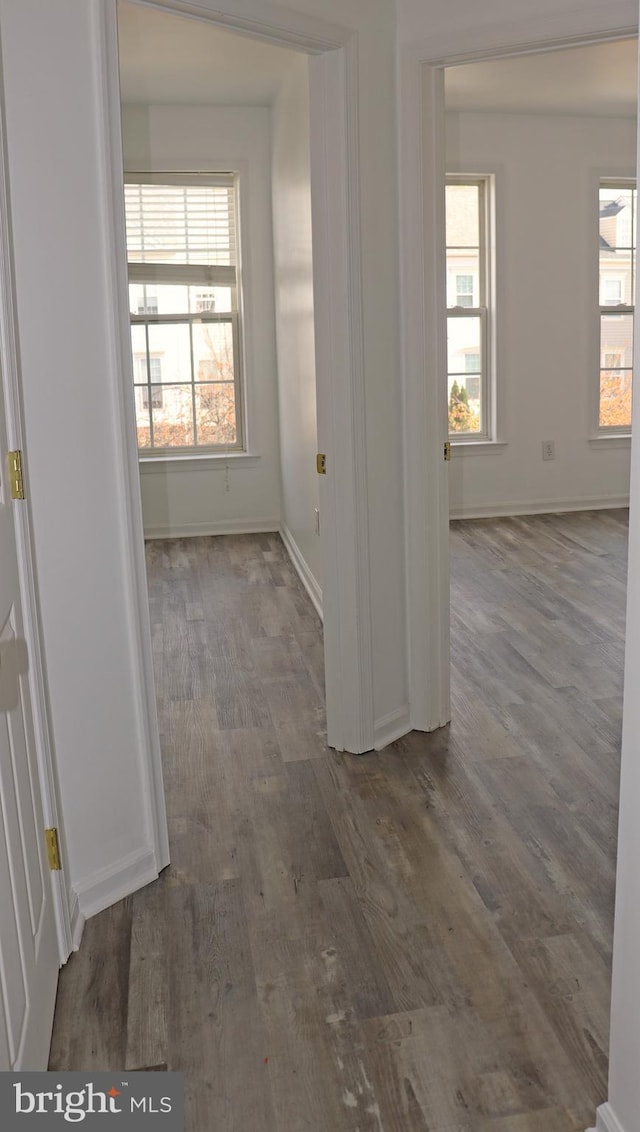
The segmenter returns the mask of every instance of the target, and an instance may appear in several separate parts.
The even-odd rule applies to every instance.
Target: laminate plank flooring
[[[275,534],[153,542],[147,549],[154,657],[173,863],[158,881],[88,922],[82,946],[61,973],[50,1064],[52,1069],[128,1069],[163,1066],[185,1072],[188,1132],[578,1132],[592,1123],[596,1106],[605,1100],[625,601],[626,511],[456,522],[452,527],[452,724],[431,735],[413,733],[378,754],[353,757],[325,749],[321,626]]]

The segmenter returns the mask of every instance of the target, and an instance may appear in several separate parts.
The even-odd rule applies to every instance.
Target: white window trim
[[[165,474],[169,471],[174,472],[186,472],[218,470],[223,471],[228,467],[253,467],[259,464],[261,457],[260,453],[232,451],[189,455],[182,452],[175,455],[159,454],[155,456],[153,449],[148,455],[140,458],[140,474]]]
[[[231,321],[233,330],[235,382],[236,444],[230,446],[218,445],[202,445],[179,448],[138,448],[140,467],[145,464],[184,465],[191,463],[194,468],[213,467],[219,462],[223,466],[230,457],[246,456],[249,464],[260,457],[248,451],[245,369],[245,350],[243,330],[242,245],[242,185],[247,175],[239,167],[233,168],[202,169],[196,172],[180,170],[125,171],[124,184],[219,184],[221,178],[233,177],[235,194],[237,262],[235,267],[199,265],[176,265],[128,263],[129,282],[148,283],[175,282],[180,279],[191,286],[231,286],[236,292],[236,306],[233,311],[224,313],[200,312],[183,316],[132,314],[130,318],[131,323],[149,324],[170,322]]]
[[[464,451],[471,455],[495,453],[507,446],[499,434],[496,352],[497,335],[496,330],[496,178],[494,171],[474,173],[451,171],[446,174],[446,184],[482,184],[480,222],[480,303],[478,307],[446,308],[446,317],[480,317],[482,324],[482,399],[485,427],[481,433],[465,434],[451,432],[447,435],[454,451]]]
[[[600,303],[600,262],[599,225],[595,228],[594,245],[596,252],[595,292],[598,315],[596,341],[596,374],[593,399],[594,407],[590,433],[587,438],[588,445],[594,449],[617,448],[625,448],[630,445],[631,435],[631,426],[604,426],[599,424],[600,414],[601,334],[601,317],[603,313],[633,314],[635,332],[635,307],[623,304],[612,306]],[[637,189],[637,181],[635,175],[610,175],[600,170],[596,180],[596,203],[599,207],[599,193],[601,188],[606,187],[625,189]],[[635,235],[636,257],[637,261],[638,235],[636,230]],[[637,262],[636,264],[636,289],[637,287]]]
[[[452,455],[454,459],[462,457],[502,454],[509,447],[505,441],[495,440],[474,440],[471,436],[469,439],[465,439],[460,442],[452,443]],[[453,434],[451,438],[453,442]]]

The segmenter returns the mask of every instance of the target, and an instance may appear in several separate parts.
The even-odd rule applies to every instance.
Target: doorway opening
[[[281,479],[285,488],[284,523],[300,540],[320,599],[321,564],[315,528],[319,497],[315,464],[317,445],[310,198],[308,65],[306,56],[179,15],[131,3],[119,3],[119,41],[132,344],[145,537],[149,538],[278,530],[281,522]],[[291,478],[298,484],[297,514],[290,515]]]
[[[244,42],[260,48],[268,41],[308,56],[298,66],[308,65],[310,181],[313,187],[312,228],[316,253],[313,258],[313,319],[309,315],[308,295],[295,315],[314,325],[317,404],[317,436],[326,458],[327,476],[320,476],[317,486],[322,514],[322,538],[318,538],[318,516],[311,510],[312,533],[294,564],[313,598],[319,599],[319,588],[314,593],[312,570],[305,576],[306,556],[311,554],[310,546],[321,546],[322,597],[327,745],[355,752],[372,749],[374,729],[369,577],[362,564],[368,561],[368,516],[363,475],[365,443],[363,367],[363,332],[360,301],[360,264],[357,221],[360,205],[353,173],[358,161],[354,123],[358,111],[351,77],[355,64],[352,33],[332,25],[325,38],[320,24],[310,36],[306,21],[293,13],[274,28],[268,15],[249,26],[232,12],[177,16],[174,5],[168,2],[127,5],[134,29],[130,54],[134,77],[140,77],[141,19],[173,16],[181,25],[204,29],[202,38],[217,28],[243,33]],[[131,535],[132,566],[135,572],[136,622],[149,734],[149,777],[156,825],[157,861],[168,861],[162,775],[149,640],[146,575],[142,539],[143,518],[140,497],[140,461],[136,433],[136,418],[131,396],[131,315],[127,298],[129,280],[125,269],[126,237],[122,199],[123,138],[121,124],[115,1],[105,19],[106,51],[110,69],[108,163],[112,174],[113,242],[118,254],[113,265],[117,304],[115,326],[122,380],[118,392],[123,431],[125,477],[127,484],[127,520]],[[228,507],[231,495],[236,502],[242,473],[253,471],[261,454],[251,449],[258,429],[260,403],[251,405],[261,364],[260,347],[275,335],[273,318],[270,326],[263,323],[264,340],[253,334],[248,349],[246,332],[236,354],[245,370],[251,353],[255,371],[253,385],[240,374],[244,384],[239,388],[234,365],[235,410],[236,452],[225,451],[223,459],[215,461],[218,493]],[[143,291],[143,308],[134,312],[145,326],[145,341],[138,351],[146,369],[140,381],[141,413],[149,415],[148,434],[154,413],[163,413],[165,392],[162,380],[162,358],[157,357],[157,340],[152,353],[149,330],[156,311],[147,309]],[[254,290],[256,281],[251,249],[256,233],[251,232],[251,209],[242,200],[243,191],[258,191],[237,153],[243,131],[228,135],[223,172],[237,171],[236,188],[245,257]],[[143,112],[133,111],[129,126],[147,139],[146,170],[162,150],[163,129],[154,134],[144,102],[144,73],[142,77]],[[197,384],[207,383],[217,363],[213,357],[200,357],[190,344],[188,385],[195,405],[192,429],[197,430]],[[178,139],[179,129],[173,131],[177,149],[172,170],[191,171],[202,166],[201,152],[210,155],[208,139],[198,153],[185,155],[189,137]],[[148,493],[163,497],[162,455],[148,453]],[[181,84],[174,71],[184,71],[185,57],[178,58],[179,34],[169,46],[159,27],[159,50],[174,66],[172,82]],[[223,316],[230,313],[247,328],[261,302],[263,313],[268,305],[259,293],[252,313],[240,303],[237,311],[219,312]],[[210,310],[187,311],[191,339],[196,323],[215,323],[217,315]],[[183,451],[179,463],[183,477],[203,468],[199,457]],[[274,531],[280,522],[285,542],[287,535],[281,514],[258,524],[258,532]],[[187,113],[186,105],[161,106],[165,123]],[[308,512],[299,532],[290,527],[290,557],[307,529]],[[254,77],[259,86],[269,79],[269,67],[262,56]],[[197,282],[214,288],[222,279],[182,280],[192,288]],[[286,297],[295,287],[294,271],[280,290]],[[271,459],[271,481],[258,484],[268,495],[277,462]],[[214,109],[205,105],[193,108],[200,120]],[[168,86],[162,83],[157,97],[167,100]],[[221,172],[209,155],[209,174]],[[163,498],[164,519],[171,518],[171,509]],[[206,62],[200,55],[200,75],[205,80]],[[303,424],[309,434],[311,417],[308,410]],[[171,166],[165,150],[159,165]],[[180,482],[172,473],[171,481],[177,494]],[[262,205],[273,192],[268,182]],[[299,459],[299,450],[289,454],[294,465]],[[315,477],[315,451],[309,457]],[[282,204],[282,194],[275,190],[272,196]],[[213,385],[225,376],[213,373]],[[248,530],[246,519],[235,530]],[[158,307],[155,324],[164,320]],[[308,484],[306,473],[295,482]],[[222,512],[223,521],[229,520],[229,509]],[[137,284],[149,285],[149,280],[136,279]],[[351,442],[343,444],[345,429]],[[199,373],[202,360],[208,372]],[[273,291],[273,279],[269,275],[268,286]],[[193,534],[194,529],[172,533]],[[273,421],[273,404],[268,409]]]
[[[581,928],[586,938],[570,960],[601,993],[591,1001],[588,1028],[593,1040],[588,1071],[595,1106],[606,1091],[610,940],[612,932],[623,681],[637,206],[636,186],[637,39],[625,39],[445,68],[444,77],[443,187],[446,277],[442,284],[447,330],[445,401],[452,455],[448,471],[450,522],[451,744],[472,754],[460,777],[488,796],[507,823],[522,874],[543,884],[545,911],[526,927],[537,958],[522,947],[522,931],[512,908],[501,913],[501,928],[529,978],[542,954],[549,979],[559,976],[561,957],[543,941],[546,935]],[[563,1008],[564,1023],[577,1033],[585,1019]],[[493,869],[491,839],[487,839],[486,873]]]
[[[316,367],[312,241],[309,63],[305,54],[168,11],[120,0],[118,7],[120,81],[133,376],[142,502],[161,740],[171,747],[170,733],[184,724],[225,741],[231,732],[263,727],[292,756],[326,744],[323,639],[323,569],[317,453]],[[168,797],[176,783],[171,769],[165,767]]]

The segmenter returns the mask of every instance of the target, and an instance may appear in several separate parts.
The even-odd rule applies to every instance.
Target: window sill
[[[249,467],[256,466],[261,458],[259,454],[243,452],[233,452],[231,453],[208,453],[200,455],[185,455],[139,456],[139,469],[142,474],[224,470],[233,466],[242,467]]]
[[[613,435],[602,434],[589,437],[587,442],[589,446],[595,449],[616,448],[629,448],[631,444],[631,433],[627,434],[611,434]]]
[[[484,455],[502,454],[507,446],[507,442],[482,440],[476,441],[464,441],[451,439],[451,443],[452,457],[457,458],[461,456]]]

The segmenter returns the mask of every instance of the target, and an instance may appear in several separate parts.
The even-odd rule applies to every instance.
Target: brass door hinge
[[[327,459],[326,455],[322,453],[318,453],[316,459],[316,469],[318,474],[326,474],[326,465]]]
[[[444,444],[444,461],[451,461],[451,442],[447,441]]]
[[[51,871],[57,871],[61,869],[61,865],[59,847],[58,832],[56,828],[45,829],[45,838],[47,853],[48,865]]]
[[[15,450],[7,453],[7,458],[9,474],[11,498],[15,500],[21,500],[25,499],[22,463],[22,454],[20,450]]]

